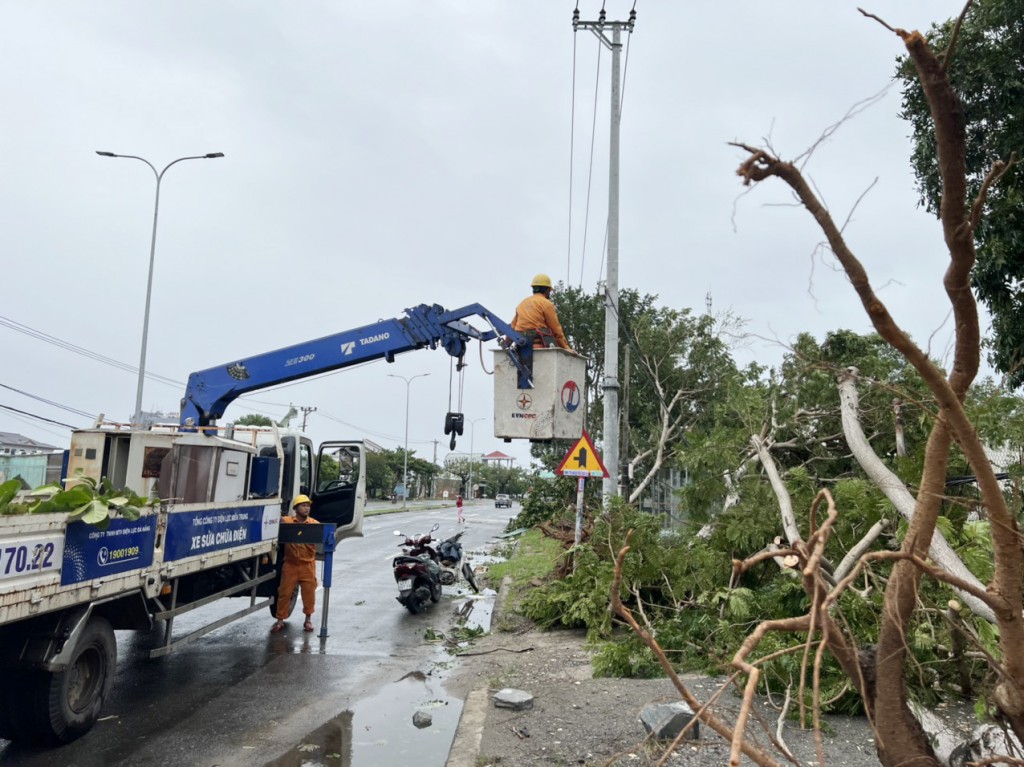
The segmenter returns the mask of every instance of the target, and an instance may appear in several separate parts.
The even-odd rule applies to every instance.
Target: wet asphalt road
[[[458,531],[454,507],[366,517],[363,538],[343,541],[334,557],[328,639],[319,639],[323,591],[317,593],[316,633],[301,631],[301,617],[292,617],[284,633],[270,635],[271,615],[263,610],[223,627],[162,658],[151,660],[145,654],[160,638],[159,633],[118,632],[118,671],[100,722],[79,741],[54,749],[27,748],[0,740],[0,763],[28,767],[129,767],[134,765],[248,767],[252,765],[370,767],[414,761],[417,767],[444,767],[463,703],[447,697],[441,684],[452,657],[436,642],[426,641],[428,629],[445,633],[453,626],[454,612],[472,594],[464,584],[444,588],[445,598],[419,616],[410,615],[398,602],[389,560],[399,551],[393,529],[419,535],[440,521],[437,537],[444,538]],[[480,501],[464,510],[467,521],[463,542],[466,556],[482,558],[517,509],[495,509],[492,501]],[[242,607],[241,601],[228,599],[176,619],[176,636]],[[418,708],[432,713],[433,726],[417,730],[411,721]],[[494,592],[479,601],[473,614],[488,616]]]

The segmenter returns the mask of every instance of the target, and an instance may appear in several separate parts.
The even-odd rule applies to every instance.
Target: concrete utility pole
[[[303,418],[301,430],[304,432],[306,431],[306,427],[308,415],[312,412],[316,412],[317,408],[312,406],[299,406],[303,414]]]
[[[432,498],[436,497],[436,471],[431,477],[431,484],[430,497]],[[437,452],[439,441],[435,439],[433,442],[433,465],[437,468]]]
[[[619,210],[619,160],[621,93],[621,34],[623,30],[632,34],[636,19],[636,10],[631,10],[628,21],[608,21],[603,7],[597,21],[580,21],[578,8],[573,13],[573,30],[589,29],[612,53],[608,234],[605,309],[605,355],[603,441],[604,462],[611,475],[602,481],[602,493],[605,506],[618,492],[618,482],[621,471],[619,453],[618,311],[619,307],[618,282]],[[611,39],[607,37],[606,31],[611,31]]]

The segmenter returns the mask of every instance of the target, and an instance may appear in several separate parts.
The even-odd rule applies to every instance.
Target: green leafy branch
[[[42,514],[47,513],[67,513],[69,521],[81,520],[102,530],[107,528],[112,518],[119,517],[129,520],[138,519],[144,507],[153,505],[154,501],[142,497],[127,489],[115,490],[106,477],[100,481],[87,477],[76,477],[74,485],[67,489],[55,484],[41,486],[18,498],[21,489],[21,480],[16,478],[0,484],[0,515]]]

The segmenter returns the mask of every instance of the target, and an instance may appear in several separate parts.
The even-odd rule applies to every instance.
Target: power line
[[[585,265],[586,244],[589,225],[589,216],[594,164],[594,153],[596,138],[596,124],[599,94],[600,90],[600,72],[601,56],[603,48],[599,40],[598,45],[598,55],[597,59],[594,102],[591,131],[591,140],[586,201],[584,219],[584,229],[581,254],[580,279],[580,286],[582,286],[583,272]]]
[[[5,405],[0,404],[0,408],[32,418],[42,421],[71,429],[76,429],[74,426],[21,410]]]
[[[404,438],[385,434],[367,429],[343,420],[323,410],[318,410],[318,413],[327,419],[348,427],[359,433],[371,436],[381,440],[390,441],[401,443]],[[433,444],[434,440],[416,440],[410,439],[409,444]]]
[[[4,326],[16,331],[58,347],[116,368],[137,374],[138,368],[107,356],[84,348],[6,317],[0,316],[0,326]],[[146,377],[155,381],[179,387],[185,386],[182,382],[160,375],[147,372]]]
[[[25,424],[38,432],[44,432],[55,436],[62,439],[68,439],[68,435],[67,431],[58,432],[44,426],[28,418],[23,417],[13,413],[7,413],[7,417],[11,419]]]
[[[94,418],[94,414],[89,413],[40,397],[10,386],[0,383],[0,387],[4,388],[27,397],[34,399],[43,403],[90,419]]]
[[[130,373],[137,374],[139,369],[134,366],[82,347],[9,318],[0,316],[0,325],[49,344]],[[174,387],[180,391],[187,385],[183,382],[147,370],[145,377],[155,382]],[[279,403],[250,399],[249,402],[278,407],[284,407],[284,403]],[[258,409],[238,402],[239,406],[255,411]],[[91,414],[84,414],[79,411],[71,411],[92,418]],[[69,408],[53,403],[47,403],[58,407]]]

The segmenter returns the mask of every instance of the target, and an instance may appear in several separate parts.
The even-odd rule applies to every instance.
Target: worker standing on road
[[[520,302],[511,323],[511,327],[531,339],[535,348],[551,347],[556,345],[566,350],[573,351],[568,343],[557,315],[557,311],[550,297],[553,288],[550,277],[545,274],[536,274],[531,283],[532,295]]]
[[[463,498],[460,493],[456,498],[457,518],[459,524],[464,523],[463,510]]]
[[[317,586],[315,567],[316,544],[290,544],[284,544],[284,559],[276,605],[276,614],[277,620],[271,629],[271,633],[279,633],[284,627],[284,622],[288,615],[293,595],[296,587],[300,587],[305,619],[303,630],[311,633],[314,629],[311,619],[315,609],[315,594]],[[281,520],[282,524],[319,524],[311,516],[311,501],[308,496],[301,494],[295,497],[293,505],[294,516],[283,516]]]

